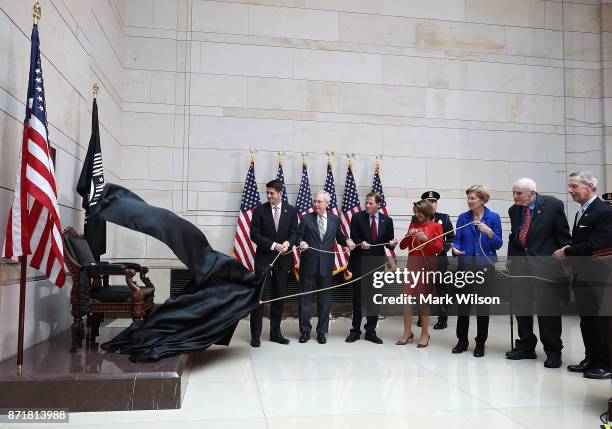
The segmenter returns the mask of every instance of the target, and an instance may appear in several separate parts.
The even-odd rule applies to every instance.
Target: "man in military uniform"
[[[450,249],[454,240],[454,230],[453,225],[448,214],[442,213],[437,211],[438,201],[441,195],[435,191],[427,191],[421,195],[421,199],[431,201],[434,211],[433,221],[442,225],[443,232],[446,234],[443,238],[443,250],[437,259],[437,270],[443,273],[447,271],[449,263],[447,253]],[[437,322],[433,327],[437,330],[444,329],[447,327],[448,313],[448,305],[444,299],[438,307],[438,318]],[[439,297],[448,296],[448,285],[436,285],[436,292]],[[421,326],[420,317],[416,325]],[[413,216],[412,222],[416,222]]]

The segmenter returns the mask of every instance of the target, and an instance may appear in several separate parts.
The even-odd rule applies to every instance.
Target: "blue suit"
[[[496,251],[501,248],[503,244],[501,222],[500,215],[485,207],[481,222],[485,224],[493,230],[494,236],[490,240],[487,235],[477,229],[475,223],[462,228],[462,226],[467,224],[473,221],[473,213],[469,211],[460,214],[457,221],[456,227],[457,229],[453,245],[456,249],[466,252],[459,257],[460,264],[466,260],[469,259],[477,265],[488,265],[498,261]],[[466,258],[470,256],[475,258]]]

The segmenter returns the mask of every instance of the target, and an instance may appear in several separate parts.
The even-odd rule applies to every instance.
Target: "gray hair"
[[[515,182],[513,186],[531,192],[536,192],[536,183],[533,179],[526,177],[524,177],[519,179]]]
[[[329,203],[330,199],[330,195],[327,191],[323,190],[319,190],[315,195],[315,198],[320,195],[324,197],[327,203]]]
[[[586,170],[580,170],[570,174],[569,177],[578,177],[583,184],[585,185],[592,184],[592,187],[595,192],[598,184],[598,180],[597,176]]]

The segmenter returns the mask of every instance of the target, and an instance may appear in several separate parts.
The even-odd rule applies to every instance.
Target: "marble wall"
[[[475,183],[483,183],[493,191],[490,207],[504,215],[511,202],[511,186],[516,177],[531,176],[539,183],[539,191],[557,196],[567,202],[566,175],[579,168],[587,168],[602,177],[610,162],[604,151],[604,96],[602,51],[606,55],[606,20],[599,1],[487,0],[324,0],[185,0],[169,1],[139,0],[126,6],[124,105],[124,150],[148,154],[124,177],[132,186],[155,196],[203,228],[216,248],[229,253],[247,164],[247,148],[257,148],[256,171],[260,186],[275,175],[277,151],[285,151],[285,171],[290,201],[294,202],[301,174],[301,152],[308,152],[312,188],[323,186],[327,151],[335,151],[334,168],[338,193],[342,195],[347,153],[355,153],[355,178],[363,196],[370,188],[376,154],[383,154],[383,181],[390,208],[401,232],[407,225],[413,200],[425,189],[438,189],[444,197],[439,208],[455,216],[465,208],[464,189]],[[156,258],[168,257],[167,250],[143,239],[141,254]],[[569,200],[569,216],[578,208]]]
[[[354,173],[362,198],[370,187],[376,155],[383,154],[382,180],[399,235],[406,229],[413,201],[426,189],[436,189],[443,195],[439,209],[455,216],[465,209],[464,189],[478,182],[492,189],[491,208],[503,214],[506,231],[512,181],[521,176],[533,176],[542,192],[564,199],[571,217],[577,209],[565,193],[567,173],[585,167],[601,176],[601,191],[612,190],[611,87],[612,5],[598,0],[209,0],[44,0],[41,33],[51,139],[58,152],[58,185],[63,224],[81,225],[80,200],[73,191],[90,134],[91,85],[98,81],[103,153],[107,180],[123,183],[151,203],[170,209],[200,226],[217,249],[230,253],[250,147],[256,149],[256,173],[260,186],[276,174],[277,151],[282,151],[290,201],[294,203],[301,173],[301,152],[307,152],[312,189],[323,187],[328,150],[335,151],[334,172],[339,196],[343,191],[347,152],[355,154]],[[18,1],[0,0],[0,225],[4,225],[12,197],[26,86],[31,12]],[[110,227],[108,257],[133,258],[152,264],[160,302],[168,295],[169,267],[176,264],[166,246],[139,234]],[[0,309],[14,306],[16,286],[7,280],[0,287]],[[14,349],[10,336],[1,335],[0,360]],[[0,323],[12,320],[9,312],[2,310]],[[58,326],[65,326],[68,320],[58,315]],[[0,264],[0,274],[11,270]]]
[[[41,0],[42,18],[39,24],[43,71],[47,101],[50,143],[56,150],[56,176],[60,214],[63,225],[82,226],[81,200],[74,190],[86,151],[91,131],[92,86],[96,82],[100,85],[99,105],[105,174],[108,181],[118,182],[121,177],[122,160],[121,134],[122,106],[124,6],[120,1]],[[13,198],[18,155],[22,134],[29,63],[32,16],[31,5],[13,0],[0,0],[0,241],[4,241],[7,217]],[[71,285],[70,281],[62,290],[39,278],[33,270],[28,276],[25,334],[25,343],[27,347],[67,328],[71,321],[68,297]],[[19,266],[0,263],[0,360],[16,353]]]

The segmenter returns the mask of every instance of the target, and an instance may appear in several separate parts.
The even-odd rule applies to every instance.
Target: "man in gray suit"
[[[313,198],[314,212],[305,215],[299,226],[298,239],[302,253],[300,259],[300,278],[301,292],[323,289],[332,285],[332,276],[335,257],[334,253],[326,253],[315,250],[309,250],[309,246],[329,252],[334,252],[334,241],[353,250],[355,246],[352,240],[344,235],[341,230],[341,221],[339,217],[327,211],[330,195],[325,191],[318,191]],[[318,293],[317,308],[318,322],[316,327],[317,341],[321,344],[327,343],[325,335],[328,330],[332,294],[330,290]],[[299,343],[305,343],[309,340],[312,327],[310,321],[310,307],[312,300],[312,295],[300,296],[299,313],[300,336]]]

